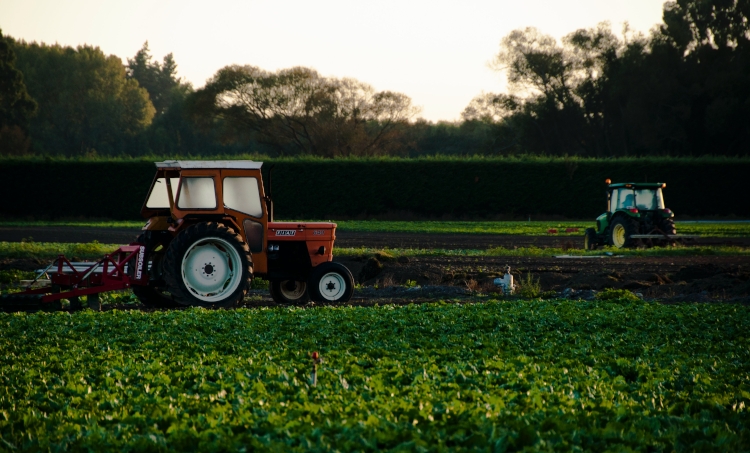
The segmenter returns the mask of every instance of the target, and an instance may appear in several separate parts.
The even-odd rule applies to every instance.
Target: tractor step
[[[7,312],[29,311],[48,310],[58,310],[62,309],[61,301],[44,302],[43,299],[44,295],[40,294],[25,295],[17,294],[6,294],[4,295],[0,295],[0,310]]]
[[[677,234],[673,235],[655,234],[635,234],[628,237],[638,239],[663,239],[667,238],[672,239],[692,239],[699,238],[699,235],[687,235]]]

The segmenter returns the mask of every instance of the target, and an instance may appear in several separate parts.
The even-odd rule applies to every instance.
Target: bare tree
[[[205,88],[197,92],[192,115],[204,125],[216,126],[217,121],[222,125],[225,138],[229,140],[249,136],[276,149],[279,154],[309,154],[325,156],[374,155],[394,152],[398,147],[398,125],[408,122],[418,112],[406,95],[389,92],[376,92],[371,86],[353,79],[325,78],[310,68],[298,67],[271,72],[252,66],[229,66],[220,70],[207,84]]]

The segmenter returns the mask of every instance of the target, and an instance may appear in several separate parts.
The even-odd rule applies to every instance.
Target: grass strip
[[[391,248],[380,249],[363,247],[357,248],[338,248],[334,249],[334,255],[351,256],[375,255],[382,253],[395,257],[402,256],[412,257],[423,256],[465,256],[488,257],[498,256],[521,257],[534,257],[571,256],[592,257],[596,256],[605,257],[628,256],[704,256],[708,255],[723,256],[743,256],[750,255],[750,249],[736,246],[712,246],[710,247],[657,247],[646,249],[624,249],[609,248],[593,251],[587,251],[580,249],[521,247],[512,249],[500,247],[483,250],[473,249],[460,249],[456,250],[442,249]]]
[[[586,228],[593,227],[595,222],[582,220],[575,221],[409,221],[348,220],[335,221],[339,231],[351,232],[435,234],[472,234],[523,235],[536,236],[543,235],[566,236],[582,236]],[[699,235],[710,237],[750,237],[750,222],[677,222],[678,234]],[[0,227],[35,227],[56,226],[106,228],[125,228],[140,229],[145,221],[0,221]]]
[[[0,227],[16,228],[21,227],[70,227],[93,228],[130,228],[139,229],[144,226],[145,220],[124,221],[106,220],[61,220],[51,221],[33,220],[29,221],[23,220],[5,220],[0,222]]]
[[[146,313],[138,311],[16,314],[0,314],[0,438],[5,449],[27,451],[330,451],[433,450],[456,451],[688,451],[747,451],[750,439],[750,313],[745,307],[727,304],[675,305],[624,301],[544,301],[537,300],[455,304],[297,309],[190,310]],[[322,358],[313,381],[312,351],[319,351]]]
[[[595,226],[593,219],[589,221],[533,221],[529,222],[521,221],[378,221],[374,220],[366,221],[337,221],[338,227],[341,231],[364,232],[373,232],[451,234],[482,234],[538,236],[543,235],[566,236],[583,236],[585,229]],[[715,237],[743,237],[750,236],[750,222],[710,222],[702,223],[677,221],[678,234],[697,235]]]
[[[71,260],[95,260],[101,258],[103,255],[114,252],[120,245],[112,244],[102,244],[97,241],[93,241],[89,243],[58,243],[36,242],[0,242],[0,259],[31,259],[48,260],[57,258],[61,253]]]
[[[622,249],[607,248],[602,250],[588,251],[577,249],[522,247],[512,249],[500,247],[483,250],[473,249],[456,249],[387,248],[381,249],[364,247],[354,248],[334,248],[334,256],[359,256],[383,253],[396,257],[401,256],[413,257],[422,256],[466,256],[487,257],[500,256],[523,257],[548,257],[564,255],[583,256],[703,256],[707,255],[722,256],[750,256],[750,249],[734,246],[686,247],[678,246],[674,247],[657,247],[646,249]],[[117,249],[120,245],[112,244],[102,244],[95,241],[87,243],[0,242],[0,259],[26,259],[51,260],[62,254],[71,260],[95,260]]]

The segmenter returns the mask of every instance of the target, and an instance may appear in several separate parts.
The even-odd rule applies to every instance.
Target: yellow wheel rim
[[[613,231],[612,238],[614,247],[620,248],[624,247],[626,240],[626,233],[625,228],[622,224],[618,224],[613,227]]]

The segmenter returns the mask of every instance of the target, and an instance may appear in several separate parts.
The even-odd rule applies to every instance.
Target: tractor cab
[[[634,214],[638,214],[642,211],[652,211],[665,210],[664,197],[663,199],[662,188],[667,186],[663,183],[622,183],[620,184],[610,184],[608,191],[608,212],[612,214],[619,211],[623,211]]]

